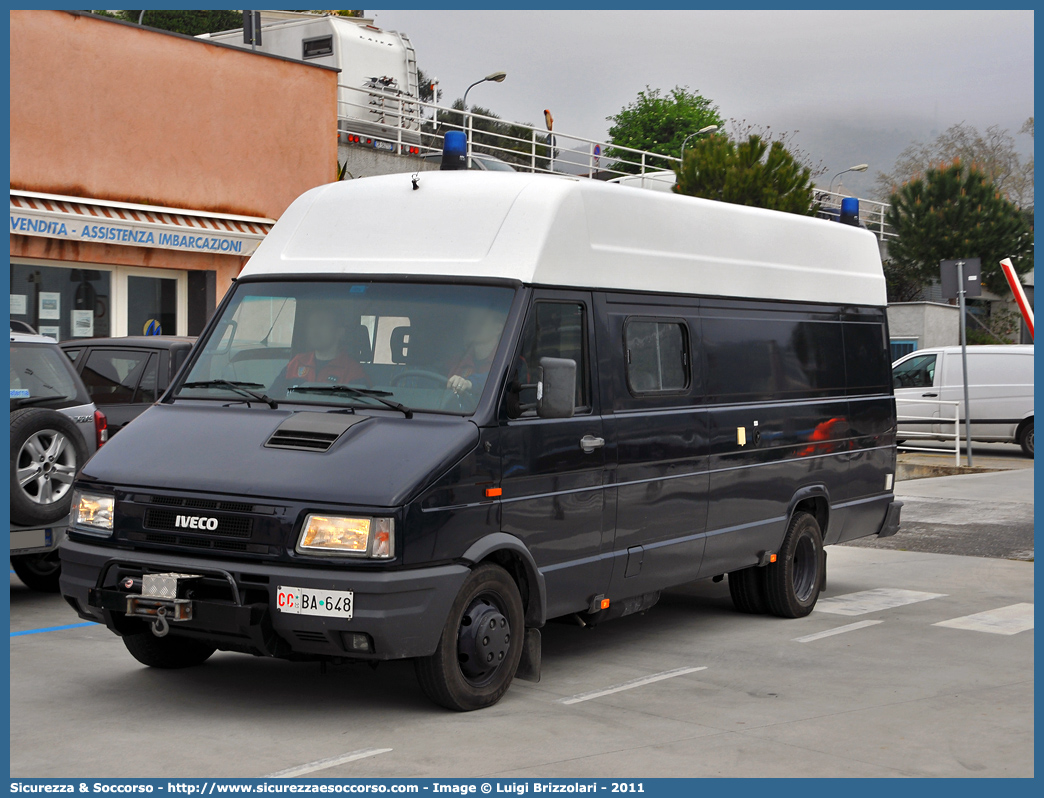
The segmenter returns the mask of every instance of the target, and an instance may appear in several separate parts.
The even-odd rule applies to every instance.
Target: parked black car
[[[125,337],[70,340],[60,344],[84,382],[92,400],[105,414],[108,420],[109,436],[113,435],[137,417],[160,396],[183,363],[196,339],[192,337],[158,336],[131,336]]]

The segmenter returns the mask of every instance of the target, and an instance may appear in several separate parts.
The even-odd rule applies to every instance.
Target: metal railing
[[[859,198],[859,220],[881,240],[897,237],[894,229],[886,223],[885,217],[890,204],[868,199]],[[842,199],[851,197],[851,195],[825,190],[815,189],[814,194],[814,200],[820,204],[821,208],[839,213]]]
[[[449,130],[464,131],[467,136],[469,156],[483,155],[504,161],[517,171],[562,174],[606,180],[620,176],[672,170],[681,161],[674,157],[611,144],[600,140],[555,132],[552,137],[546,129],[428,103],[403,94],[370,87],[358,88],[341,84],[339,88],[338,111],[338,142],[368,146],[406,156],[423,158],[441,153],[445,134]]]
[[[480,155],[499,159],[517,171],[562,174],[606,180],[627,175],[672,171],[681,163],[679,158],[612,144],[605,141],[563,133],[551,134],[545,129],[422,101],[399,90],[382,88],[374,81],[367,87],[338,86],[338,143],[371,147],[407,157],[432,158],[442,151],[445,133],[450,130],[464,131],[467,136],[469,158]],[[896,236],[885,220],[888,204],[860,198],[860,221],[882,241]],[[813,197],[825,210],[839,209],[845,194],[816,189]]]
[[[935,406],[944,405],[953,405],[954,413],[954,431],[953,435],[954,445],[955,467],[960,467],[960,443],[961,437],[960,402],[925,399],[904,399],[901,404],[913,403],[928,404]],[[940,425],[950,423],[939,416],[923,416],[902,414],[897,416],[897,426],[901,427],[904,421],[916,425]],[[904,440],[915,439],[929,439],[936,440],[940,438],[947,439],[951,437],[949,433],[922,432],[906,429],[900,434]],[[904,451],[915,451],[939,453],[941,449],[914,446],[903,444],[897,447]]]

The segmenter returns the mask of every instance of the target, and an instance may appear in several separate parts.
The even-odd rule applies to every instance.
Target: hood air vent
[[[347,430],[356,424],[368,420],[367,416],[306,412],[300,412],[293,415],[281,424],[264,445],[267,448],[287,449],[322,453],[327,451]]]

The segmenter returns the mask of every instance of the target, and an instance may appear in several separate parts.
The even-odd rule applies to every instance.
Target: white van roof
[[[586,179],[538,175],[464,171],[419,172],[416,187],[408,173],[356,179],[317,187],[295,199],[245,266],[241,276],[271,274],[407,275],[513,279],[528,284],[585,288],[881,306],[886,305],[885,284],[876,237],[864,230],[826,220],[659,192],[636,190]]]

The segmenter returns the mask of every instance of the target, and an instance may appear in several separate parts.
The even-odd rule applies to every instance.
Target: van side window
[[[915,357],[900,364],[893,369],[893,387],[898,388],[919,388],[932,387],[934,383],[934,378],[937,356],[933,354]]]
[[[843,328],[847,382],[849,389],[861,390],[880,387],[887,387],[889,380],[889,366],[888,355],[890,351],[889,343],[885,338],[883,325],[879,323],[851,323],[845,322]]]
[[[685,390],[689,386],[690,359],[686,326],[682,322],[638,319],[629,319],[624,325],[627,383],[632,393],[641,394],[676,392]]]
[[[571,359],[577,363],[577,376],[575,406],[578,411],[590,406],[586,324],[586,309],[582,303],[542,301],[535,304],[522,335],[519,353],[514,362],[508,390],[508,413],[510,417],[535,416],[535,410],[521,411],[520,406],[536,404],[536,387],[525,388],[520,386],[536,384],[540,376],[540,358],[547,357]]]

